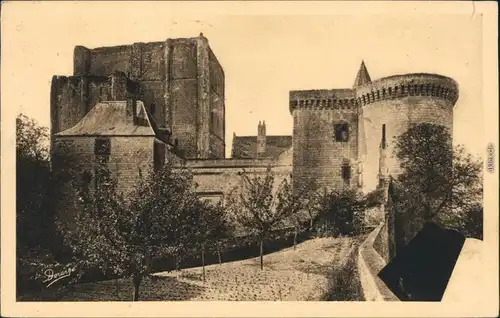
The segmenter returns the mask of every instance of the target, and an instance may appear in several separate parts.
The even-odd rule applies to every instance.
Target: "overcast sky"
[[[360,64],[364,60],[372,80],[395,74],[422,72],[437,73],[454,78],[460,86],[460,96],[455,108],[454,125],[455,142],[463,143],[474,153],[482,153],[485,146],[482,138],[483,112],[481,89],[482,74],[481,27],[481,16],[466,14],[445,15],[439,14],[423,14],[423,10],[407,10],[407,14],[354,14],[354,9],[325,12],[320,10],[294,10],[274,7],[272,11],[241,6],[234,10],[236,3],[209,8],[201,3],[169,3],[97,2],[90,4],[65,2],[27,3],[23,9],[20,2],[3,5],[2,20],[2,52],[2,101],[39,121],[41,125],[49,126],[50,83],[52,75],[71,75],[74,45],[83,45],[90,48],[161,40],[178,37],[193,37],[203,32],[223,67],[226,77],[226,141],[229,149],[233,131],[238,135],[256,135],[258,120],[265,120],[268,134],[292,134],[292,121],[288,108],[288,94],[290,90],[311,89],[351,88]]]

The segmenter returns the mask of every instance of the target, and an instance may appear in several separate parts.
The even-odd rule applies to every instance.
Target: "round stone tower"
[[[399,173],[399,166],[393,155],[394,138],[406,131],[411,124],[422,123],[432,123],[442,125],[452,130],[453,120],[453,108],[458,98],[458,85],[453,79],[436,74],[416,74],[396,75],[372,81],[363,61],[352,89],[290,91],[290,111],[293,117],[293,173],[294,187],[309,186],[333,188],[358,187],[366,192],[374,189],[378,185],[381,172],[395,176]],[[383,152],[380,146],[383,139]],[[380,161],[381,155],[384,160]]]
[[[382,139],[387,142],[384,146],[385,168],[388,175],[396,176],[400,171],[399,165],[394,155],[394,146],[395,138],[405,132],[411,124],[428,123],[446,126],[452,134],[453,122],[453,108],[458,98],[458,84],[452,79],[444,76],[433,74],[407,74],[392,76],[364,83],[355,88],[356,103],[359,111],[359,125],[360,129],[359,158],[362,169],[363,191],[373,190],[379,182],[378,177],[380,166],[380,148]]]

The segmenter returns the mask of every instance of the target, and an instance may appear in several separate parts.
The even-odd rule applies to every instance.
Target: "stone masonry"
[[[394,138],[402,133],[413,123],[428,122],[443,125],[451,130],[453,121],[453,107],[458,98],[458,84],[450,78],[433,74],[410,74],[390,76],[372,81],[363,61],[352,88],[293,91],[289,93],[289,108],[293,121],[293,135],[267,136],[265,122],[259,122],[254,136],[233,136],[231,158],[225,158],[225,78],[223,69],[204,36],[192,38],[169,39],[165,41],[89,49],[78,45],[74,51],[74,74],[70,76],[54,76],[52,80],[51,101],[51,134],[53,157],[63,151],[70,151],[75,157],[74,163],[80,170],[75,179],[81,178],[99,158],[98,145],[105,146],[108,155],[107,164],[117,177],[120,189],[124,194],[134,187],[140,174],[149,166],[160,165],[168,161],[192,170],[199,195],[207,199],[218,200],[234,187],[241,185],[241,173],[261,174],[271,165],[279,182],[285,178],[292,178],[294,187],[336,188],[353,187],[365,192],[375,189],[381,178],[398,173],[398,165],[392,155]]]

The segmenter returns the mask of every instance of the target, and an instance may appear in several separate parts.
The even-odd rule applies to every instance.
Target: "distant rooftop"
[[[237,158],[241,159],[250,158],[273,158],[279,155],[292,147],[292,136],[286,135],[276,135],[274,136],[266,136],[266,152],[258,156],[257,155],[257,136],[235,136],[233,139],[232,158]]]
[[[96,104],[75,126],[56,134],[58,136],[146,136],[159,136],[159,130],[151,115],[150,115],[141,101],[137,101],[136,106],[136,120],[134,122],[132,109],[126,109],[133,106],[124,101],[107,101]]]

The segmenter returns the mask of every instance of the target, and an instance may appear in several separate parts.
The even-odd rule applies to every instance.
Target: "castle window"
[[[94,153],[98,162],[102,164],[106,163],[110,160],[109,159],[111,148],[111,140],[108,138],[99,138],[95,140],[94,147]]]
[[[347,123],[343,123],[341,124],[337,124],[334,126],[335,134],[335,141],[338,142],[347,142],[349,138],[348,124]]]
[[[383,124],[382,127],[382,149],[385,149],[386,147],[386,124]]]
[[[392,95],[392,89],[390,86],[388,89],[389,95]]]
[[[96,155],[110,155],[111,142],[109,138],[99,138],[95,140],[95,148],[94,150]]]
[[[75,97],[77,92],[77,90],[76,89],[72,89],[72,97]]]
[[[384,98],[386,94],[386,90],[384,87],[382,90],[382,95]]]
[[[348,185],[350,184],[351,174],[351,167],[347,164],[343,164],[341,174],[342,172],[342,178],[344,182],[344,184]]]
[[[153,116],[155,113],[156,107],[155,103],[152,103],[150,107],[150,112]]]

